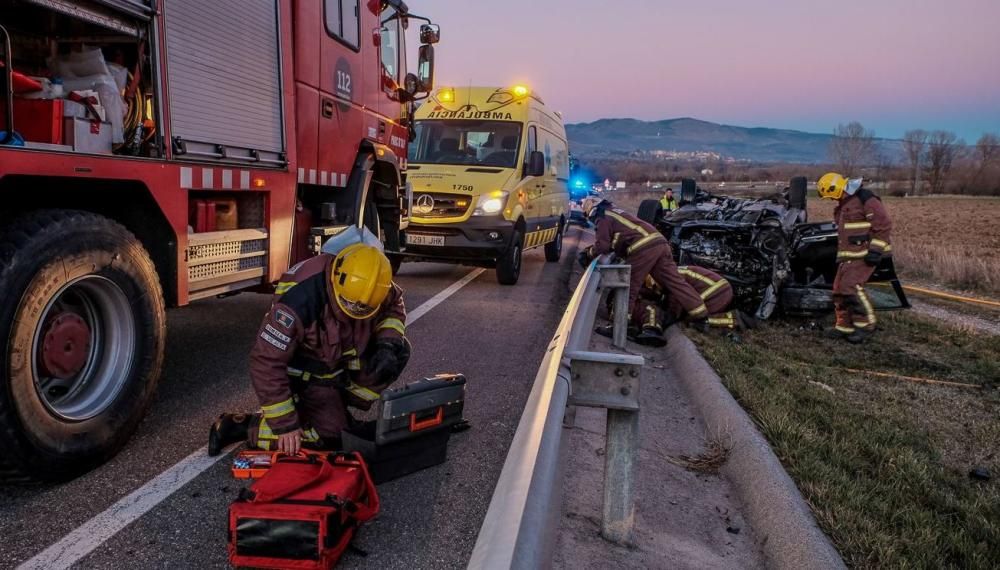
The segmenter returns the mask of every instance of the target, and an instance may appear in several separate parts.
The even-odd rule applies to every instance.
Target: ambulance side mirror
[[[525,176],[543,176],[545,173],[545,161],[544,152],[536,150],[530,153],[527,165],[526,166]]]
[[[429,44],[419,46],[417,74],[418,92],[428,93],[432,91],[434,87],[434,50],[433,46]]]

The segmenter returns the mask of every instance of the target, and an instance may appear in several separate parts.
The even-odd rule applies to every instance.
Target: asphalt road
[[[561,263],[546,263],[540,248],[526,254],[520,282],[514,287],[499,287],[490,269],[407,328],[414,352],[403,381],[411,381],[440,372],[463,372],[468,379],[466,414],[474,429],[452,436],[447,463],[380,486],[383,513],[362,529],[355,544],[369,555],[346,554],[342,568],[464,568],[472,549],[537,368],[568,297],[568,280],[581,232],[573,228],[566,239]],[[246,355],[269,301],[268,296],[248,294],[170,310],[166,370],[151,412],[125,450],[108,464],[70,483],[48,487],[0,489],[0,568],[12,568],[26,561],[206,444],[207,428],[221,411],[250,410],[257,404],[248,384]],[[226,568],[227,507],[243,484],[229,476],[230,461],[224,458],[81,559],[74,568]],[[469,273],[470,268],[435,264],[405,264],[397,281],[405,289],[407,306],[412,310]]]

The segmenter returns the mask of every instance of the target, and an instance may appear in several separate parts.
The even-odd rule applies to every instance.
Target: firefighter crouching
[[[678,271],[703,300],[708,310],[708,318],[696,321],[692,324],[704,332],[711,328],[727,331],[744,331],[755,327],[757,323],[755,319],[736,309],[730,309],[735,296],[731,285],[725,278],[706,268],[698,266],[678,266]],[[640,300],[632,317],[633,323],[656,327],[662,329],[685,318],[685,311],[682,305],[669,295],[664,295],[661,288],[648,276],[640,293]]]
[[[838,204],[834,212],[834,218],[838,228],[838,266],[833,287],[833,297],[836,315],[835,327],[830,334],[833,338],[843,338],[855,344],[867,341],[876,330],[876,316],[873,304],[864,287],[883,258],[892,254],[890,241],[891,221],[880,199],[862,186],[862,179],[847,179],[836,173],[828,173],[818,181],[817,190],[821,198],[837,200]]]
[[[301,448],[338,449],[342,431],[349,423],[348,405],[367,410],[383,390],[399,377],[409,358],[410,348],[405,336],[405,310],[402,291],[392,282],[390,263],[383,253],[369,245],[355,244],[335,255],[321,254],[290,269],[279,281],[274,301],[259,330],[250,357],[250,374],[261,408],[258,414],[223,414],[210,430],[209,455],[217,455],[226,445],[247,439],[251,447],[296,454]]]
[[[691,320],[704,320],[708,315],[708,309],[700,296],[680,274],[672,257],[671,248],[665,237],[649,224],[614,206],[611,202],[602,199],[587,215],[596,226],[596,237],[595,244],[581,252],[579,261],[585,265],[598,256],[613,252],[631,266],[628,306],[629,314],[634,315],[642,286],[647,276],[651,277],[686,314]],[[637,343],[663,347],[662,328],[644,325],[636,338]]]

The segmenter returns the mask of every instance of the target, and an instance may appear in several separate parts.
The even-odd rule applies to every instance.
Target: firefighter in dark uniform
[[[209,455],[216,455],[228,444],[246,439],[252,447],[295,454],[303,447],[334,450],[340,446],[341,431],[349,425],[348,404],[366,410],[392,382],[399,377],[409,358],[410,348],[405,336],[405,310],[402,291],[392,282],[390,263],[383,253],[370,245],[353,244],[336,255],[322,254],[291,268],[279,281],[275,299],[258,332],[250,357],[250,376],[261,407],[258,414],[223,414],[210,430]]]
[[[740,311],[731,308],[734,298],[734,294],[731,284],[722,276],[706,268],[698,266],[678,266],[678,271],[703,300],[708,310],[708,319],[695,321],[696,325],[704,331],[710,327],[726,330],[746,330],[756,327],[756,320]],[[632,317],[633,323],[640,323],[646,326],[656,326],[661,328],[685,319],[685,310],[677,300],[663,293],[662,289],[648,276],[640,294],[640,300]]]
[[[631,266],[628,308],[630,316],[634,314],[642,285],[648,275],[665,291],[668,296],[681,306],[691,320],[702,320],[708,317],[708,309],[700,296],[679,273],[672,256],[671,248],[665,237],[649,224],[614,206],[610,201],[603,200],[592,208],[588,217],[596,226],[596,243],[580,253],[580,263],[585,265],[598,256],[613,252]],[[643,344],[663,346],[662,331],[654,327],[644,327],[635,340]]]
[[[873,304],[864,287],[883,258],[891,255],[890,235],[892,226],[891,221],[880,199],[862,186],[862,179],[848,179],[836,173],[828,173],[818,181],[817,190],[820,197],[839,201],[833,215],[838,228],[837,271],[833,286],[836,322],[830,336],[844,339],[856,344],[865,342],[874,334],[877,322]]]

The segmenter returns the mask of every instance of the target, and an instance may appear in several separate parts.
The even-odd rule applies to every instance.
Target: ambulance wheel
[[[68,210],[42,210],[16,219],[0,238],[0,287],[5,301],[0,307],[0,482],[58,481],[72,478],[108,460],[124,446],[149,408],[162,367],[165,338],[165,312],[162,292],[153,263],[139,241],[118,223],[88,212]]]
[[[497,260],[496,273],[498,283],[502,285],[515,285],[518,281],[521,269],[523,248],[523,238],[522,234],[519,230],[514,232],[510,245],[501,257]]]
[[[547,262],[559,262],[561,255],[563,242],[564,224],[560,221],[555,239],[551,242],[545,245],[545,257]]]

